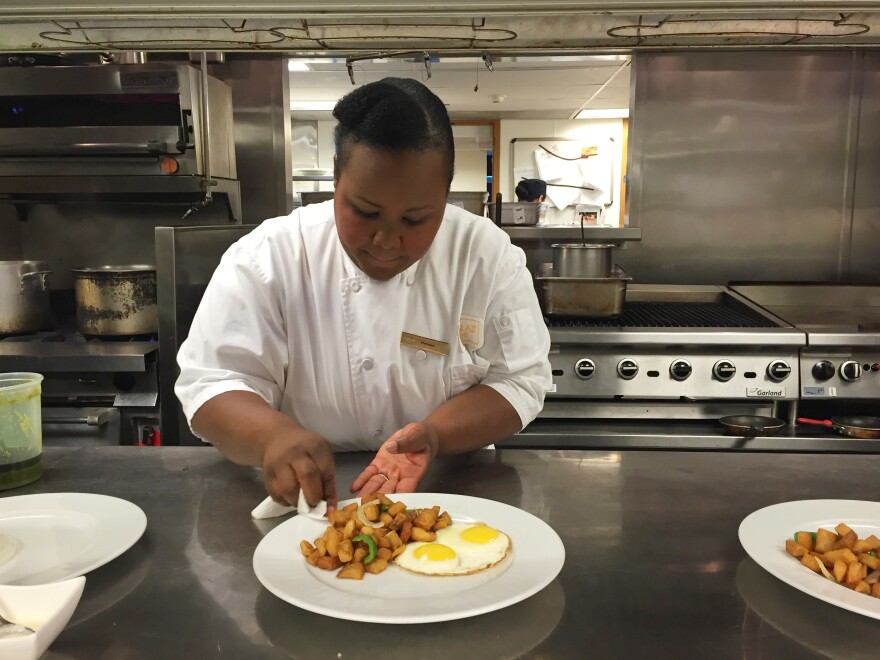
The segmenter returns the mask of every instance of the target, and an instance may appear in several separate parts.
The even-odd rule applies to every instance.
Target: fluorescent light
[[[310,66],[306,62],[290,59],[292,60],[288,60],[288,70],[291,72],[298,71],[303,72],[312,70]]]
[[[629,116],[629,109],[583,109],[574,117],[577,119],[603,119],[626,118]]]
[[[293,111],[332,111],[337,102],[335,101],[298,101],[292,100],[290,106]]]

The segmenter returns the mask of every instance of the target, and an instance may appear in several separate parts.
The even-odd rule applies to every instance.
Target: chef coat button
[[[375,441],[379,440],[383,437],[383,432],[380,428],[379,430],[374,431],[371,436],[371,438]]]
[[[352,291],[356,293],[360,291],[361,287],[360,283],[356,281],[352,283],[351,287]]]
[[[426,352],[423,350],[418,350],[416,353],[416,358],[421,361],[421,360],[425,360],[427,356]]]
[[[510,321],[509,317],[505,316],[503,317],[502,317],[500,321],[500,325],[505,328],[509,327],[510,325]]]
[[[370,370],[373,368],[374,364],[373,360],[370,358],[366,358],[362,361],[361,365],[364,370]]]

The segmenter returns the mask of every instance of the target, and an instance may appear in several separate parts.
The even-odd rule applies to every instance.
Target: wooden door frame
[[[451,125],[472,126],[489,126],[492,130],[493,169],[492,178],[492,184],[489,199],[490,203],[494,201],[496,195],[499,191],[500,181],[500,119],[463,119],[459,120],[451,120]]]

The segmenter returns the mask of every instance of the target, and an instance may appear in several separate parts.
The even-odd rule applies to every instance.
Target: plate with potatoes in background
[[[830,604],[880,620],[880,559],[880,502],[852,500],[803,500],[777,504],[755,511],[744,519],[739,528],[739,536],[742,546],[757,564],[774,576],[801,591]]]

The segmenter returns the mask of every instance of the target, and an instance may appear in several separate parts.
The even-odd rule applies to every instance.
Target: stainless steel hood
[[[880,10],[875,2],[861,0],[784,2],[745,0],[710,1],[636,0],[577,2],[570,0],[535,0],[528,2],[445,0],[436,4],[411,1],[361,3],[345,0],[302,2],[282,0],[216,0],[212,3],[165,0],[143,3],[138,0],[93,1],[13,0],[0,6],[0,51],[94,51],[122,49],[283,51],[290,53],[337,53],[414,48],[445,52],[483,50],[498,52],[554,51],[577,49],[626,50],[679,47],[799,47],[880,45]]]

